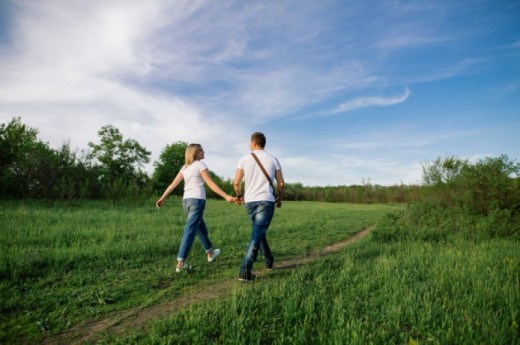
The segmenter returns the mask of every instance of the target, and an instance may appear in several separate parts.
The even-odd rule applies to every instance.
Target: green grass
[[[244,209],[220,201],[208,200],[205,217],[214,246],[223,250],[222,255],[213,266],[207,264],[204,252],[197,239],[188,259],[197,269],[188,276],[175,275],[173,268],[184,225],[184,218],[179,199],[170,198],[161,210],[156,209],[152,200],[149,204],[125,204],[114,206],[105,202],[87,202],[79,204],[59,204],[49,205],[37,202],[0,201],[0,310],[0,343],[31,343],[68,329],[84,320],[110,315],[133,307],[151,305],[181,297],[184,292],[225,279],[234,279],[250,236],[250,225]],[[344,239],[366,226],[377,222],[384,214],[399,208],[395,206],[330,204],[306,202],[285,202],[283,208],[277,211],[267,236],[278,261],[317,250],[327,245]]]
[[[153,201],[148,204],[126,204],[115,206],[102,202],[45,205],[37,202],[0,202],[0,343],[13,344],[38,342],[87,320],[114,316],[123,311],[173,301],[181,301],[189,294],[230,281],[222,298],[201,301],[167,317],[155,320],[143,330],[128,329],[125,335],[100,334],[102,344],[206,344],[210,343],[255,344],[520,344],[520,244],[517,238],[468,237],[463,230],[439,239],[434,235],[436,224],[429,224],[426,237],[422,228],[407,227],[405,237],[393,235],[397,228],[382,220],[386,214],[400,210],[401,206],[337,204],[309,202],[287,202],[276,214],[267,236],[278,262],[295,257],[301,257],[346,238],[365,227],[381,221],[381,229],[336,253],[297,268],[276,269],[261,277],[253,284],[240,284],[236,279],[240,262],[249,239],[250,225],[244,209],[218,201],[208,201],[205,217],[214,246],[222,249],[221,257],[209,266],[197,239],[188,259],[196,268],[192,274],[174,274],[174,264],[184,225],[184,218],[179,199],[170,198],[162,210],[155,209]]]
[[[364,240],[335,255],[289,272],[273,272],[274,277],[247,287],[235,286],[229,298],[198,305],[168,319],[156,322],[146,333],[140,332],[123,338],[105,337],[105,343],[138,344],[201,344],[216,343],[239,344],[502,344],[519,344],[520,298],[519,287],[520,257],[519,244],[501,239],[469,246],[462,242],[446,245],[411,242],[385,245],[368,240]]]

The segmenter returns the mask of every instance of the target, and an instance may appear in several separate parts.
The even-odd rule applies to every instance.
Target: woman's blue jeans
[[[205,207],[206,200],[190,198],[182,201],[184,210],[187,218],[185,227],[178,254],[177,261],[185,261],[190,251],[196,235],[198,236],[205,251],[209,253],[212,249],[212,244],[209,239],[206,225],[203,219],[203,214]]]
[[[261,250],[266,260],[272,260],[273,257],[266,239],[266,233],[273,217],[276,203],[267,201],[258,201],[256,202],[249,202],[245,204],[248,215],[252,223],[252,229],[251,238],[244,258],[240,267],[240,275],[242,276],[250,273],[256,260],[259,250]]]

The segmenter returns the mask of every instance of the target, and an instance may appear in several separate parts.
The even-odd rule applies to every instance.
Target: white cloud
[[[113,79],[123,74],[136,75],[146,74],[151,68],[145,52],[140,51],[139,46],[154,30],[153,20],[158,14],[152,2],[145,2],[140,6],[104,5],[100,2],[94,2],[88,6],[79,6],[74,2],[55,2],[26,2],[14,21],[13,38],[13,46],[3,59],[2,65],[1,100],[5,102],[34,101],[63,101],[90,100],[103,97],[103,89],[98,92],[95,83]]]
[[[520,39],[518,40],[509,46],[509,47],[517,49],[518,48],[520,48]]]
[[[474,54],[465,50],[455,58],[447,53],[438,59],[426,59],[430,48],[441,49],[462,38],[477,37],[472,30],[444,30],[455,10],[462,11],[466,6],[447,3],[386,3],[376,7],[357,0],[346,6],[339,2],[314,2],[303,5],[298,1],[270,1],[256,2],[192,0],[104,1],[47,0],[11,2],[9,29],[0,44],[0,121],[7,122],[14,116],[21,116],[24,122],[39,129],[43,139],[56,146],[70,139],[72,147],[87,148],[87,141],[95,141],[97,129],[109,123],[119,128],[124,136],[136,139],[157,157],[165,145],[179,140],[199,142],[205,146],[208,164],[221,176],[233,177],[237,157],[247,152],[249,135],[253,130],[280,128],[290,119],[303,127],[320,127],[321,117],[369,107],[385,107],[406,102],[409,98],[414,84],[441,80],[468,73],[491,62],[493,56],[473,58]],[[365,161],[351,155],[331,162],[314,153],[307,156],[287,159],[288,174],[307,184],[320,184],[324,177],[335,183],[357,183],[363,176],[380,184],[377,164],[396,173],[407,174],[386,160],[373,156]],[[353,139],[338,150],[363,149],[377,151],[385,146],[403,150],[409,143],[400,139],[384,141],[375,136],[374,140]],[[416,137],[416,147],[428,147],[436,143],[435,138]],[[425,61],[409,66],[413,61],[410,49],[418,49]],[[319,162],[319,168],[299,171],[298,164],[314,167],[313,161]],[[409,85],[398,95],[388,93],[404,85]],[[394,182],[392,176],[381,174],[381,180]],[[330,123],[342,119],[338,115],[326,120]],[[517,85],[510,82],[509,91],[515,93]],[[406,167],[413,170],[412,163],[404,159]],[[366,164],[374,172],[364,169],[359,164]]]
[[[449,38],[435,36],[421,35],[415,33],[405,32],[400,33],[388,34],[384,36],[384,39],[376,44],[376,48],[385,51],[396,50],[398,49],[415,47],[419,45],[428,45],[435,44],[447,41]]]
[[[437,81],[447,79],[465,74],[469,74],[472,73],[472,68],[483,64],[489,61],[487,60],[489,59],[480,57],[480,58],[465,59],[439,68],[432,72],[428,71],[428,74],[417,75],[412,77],[410,81],[417,83],[421,83]]]
[[[410,128],[401,128],[396,129],[388,129],[383,133],[372,134],[364,133],[363,140],[359,141],[353,141],[334,145],[337,147],[343,149],[363,150],[400,149],[405,149],[409,150],[427,147],[433,145],[455,139],[466,138],[472,136],[476,136],[482,131],[474,130],[455,131],[439,133],[431,132],[423,134],[423,130]]]
[[[1,119],[6,122],[15,116],[21,116],[23,122],[40,130],[41,139],[56,147],[69,140],[74,148],[86,149],[88,141],[96,141],[98,129],[103,125],[112,124],[120,129],[125,137],[133,137],[154,153],[152,158],[157,158],[162,148],[167,144],[179,140],[187,141],[212,142],[218,146],[233,145],[233,140],[223,135],[229,131],[241,135],[242,127],[228,120],[209,121],[196,104],[187,99],[161,91],[157,92],[146,90],[133,81],[154,74],[153,66],[166,50],[154,51],[155,34],[170,21],[181,16],[164,1],[130,2],[92,2],[79,5],[74,2],[47,1],[20,5],[13,20],[15,26],[12,31],[14,45],[8,50],[4,47],[0,61],[0,101]],[[197,4],[192,2],[176,3],[188,11],[183,13],[188,15],[197,9]]]
[[[406,87],[402,95],[394,97],[362,97],[351,100],[340,104],[336,109],[332,110],[329,114],[334,114],[346,112],[357,109],[362,108],[373,106],[386,106],[398,104],[406,101],[410,95],[410,91]]]
[[[402,183],[409,184],[420,182],[422,174],[422,169],[420,164],[412,159],[400,161],[389,158],[366,158],[359,156],[347,154],[325,154],[325,155],[309,157],[310,156],[279,157],[282,167],[285,179],[290,182],[301,182],[305,185],[310,186],[322,186],[327,185],[332,186],[361,184],[365,181],[371,180],[373,184],[388,185],[393,185]]]

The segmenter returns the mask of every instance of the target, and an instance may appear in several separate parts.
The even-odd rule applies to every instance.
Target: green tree
[[[139,194],[140,189],[146,187],[147,179],[141,168],[150,161],[150,153],[134,139],[128,139],[124,140],[123,136],[118,129],[111,125],[107,125],[102,127],[98,132],[100,143],[96,144],[92,142],[87,143],[91,149],[88,157],[98,162],[100,169],[100,178],[105,191],[112,200],[115,201],[125,196],[125,193],[131,191],[131,194]]]
[[[423,176],[423,183],[428,186],[439,186],[451,183],[461,172],[464,167],[468,165],[468,160],[462,160],[453,156],[448,156],[443,159],[439,157],[435,160],[433,162],[429,162],[422,164]]]
[[[448,156],[444,158],[439,157],[431,163],[426,163],[422,165],[423,173],[423,183],[425,187],[424,192],[425,197],[429,199],[434,199],[442,203],[446,206],[460,206],[460,200],[459,196],[462,191],[459,177],[461,173],[469,164],[467,160],[463,160],[452,156]]]
[[[152,177],[154,192],[162,193],[168,186],[185,163],[185,151],[188,144],[182,141],[178,141],[172,144],[167,144],[161,153],[158,160],[154,164],[155,169]],[[172,194],[182,195],[182,188],[177,187]]]
[[[55,152],[55,156],[52,168],[57,174],[52,186],[55,194],[55,198],[69,200],[91,198],[98,198],[102,197],[101,190],[99,183],[99,171],[87,160],[85,156],[79,157],[77,153],[71,150],[69,143],[64,143],[60,149]]]
[[[520,211],[520,187],[518,178],[520,175],[520,164],[510,160],[505,154],[498,157],[487,157],[478,161],[474,164],[465,166],[458,178],[457,183],[462,191],[459,196],[468,210],[474,213],[482,215],[486,215],[497,209],[506,209],[518,214]]]
[[[0,192],[1,196],[21,197],[37,195],[44,180],[47,176],[38,172],[39,168],[45,167],[45,160],[51,153],[48,145],[39,141],[37,136],[39,131],[21,123],[20,117],[15,117],[7,124],[0,124]]]

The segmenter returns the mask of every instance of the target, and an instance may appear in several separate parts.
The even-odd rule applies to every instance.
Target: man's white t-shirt
[[[206,199],[206,191],[204,185],[204,180],[201,174],[201,172],[208,169],[206,165],[202,162],[197,160],[193,162],[193,163],[186,167],[181,168],[181,173],[183,176],[185,185],[184,186],[184,190],[183,199],[193,198],[198,199]]]
[[[237,168],[244,171],[245,189],[244,200],[245,202],[266,201],[275,201],[272,189],[266,177],[254,158],[251,154],[247,154],[239,160]],[[254,152],[264,167],[274,184],[276,170],[281,170],[281,166],[277,158],[263,150],[255,150]]]

